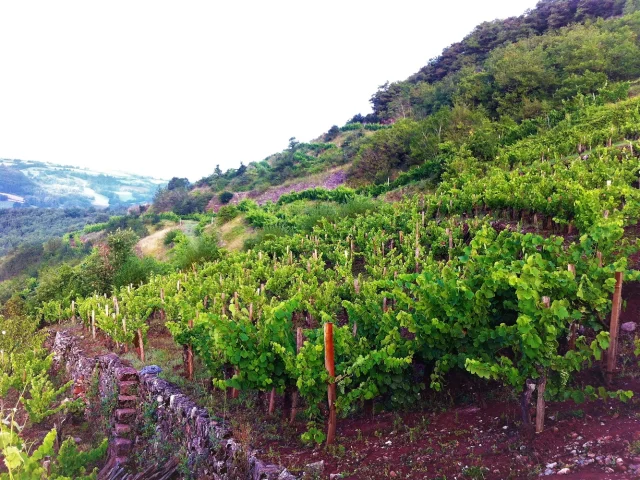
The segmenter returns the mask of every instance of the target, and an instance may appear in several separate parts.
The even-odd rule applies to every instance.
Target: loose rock
[[[635,331],[637,326],[635,322],[625,322],[620,326],[621,330],[625,331],[626,332],[633,332]]]

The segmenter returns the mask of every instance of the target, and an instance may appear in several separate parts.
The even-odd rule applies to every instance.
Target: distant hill
[[[125,207],[151,201],[158,187],[166,183],[165,180],[118,172],[102,172],[71,166],[65,166],[42,162],[5,159],[0,159],[0,208],[23,207],[33,206],[49,208],[90,207],[102,208],[113,207]]]

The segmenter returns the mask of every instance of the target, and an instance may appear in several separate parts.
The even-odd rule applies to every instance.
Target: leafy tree
[[[222,192],[219,196],[219,200],[222,204],[226,204],[230,202],[234,195],[232,192],[224,191],[226,192]]]
[[[167,190],[186,189],[190,188],[189,187],[189,182],[187,178],[183,178],[173,177],[169,182],[167,186]]]

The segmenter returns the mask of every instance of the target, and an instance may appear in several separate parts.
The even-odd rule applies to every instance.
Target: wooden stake
[[[92,337],[95,341],[96,336],[95,321],[95,310],[92,310],[91,313],[91,321]]]
[[[271,416],[273,415],[275,408],[275,397],[276,391],[275,387],[273,387],[270,393],[269,402],[268,415]]]
[[[546,373],[541,366],[538,370],[540,375],[537,386],[538,392],[536,410],[536,433],[540,433],[544,430],[545,412],[545,404],[544,395],[546,387]],[[544,308],[550,308],[551,301],[549,297],[543,295],[542,300]]]
[[[192,381],[193,379],[194,368],[193,359],[193,348],[191,344],[188,345],[187,354],[187,372],[188,380]],[[190,319],[188,324],[190,331],[193,327],[193,319]]]
[[[613,378],[613,375],[616,369],[616,362],[619,327],[619,319],[621,308],[621,296],[623,280],[623,272],[616,272],[615,275],[616,283],[612,303],[612,308],[610,326],[610,342],[608,352],[606,378],[608,384],[610,384]]]
[[[231,398],[233,399],[237,399],[239,396],[239,390],[235,388],[232,388],[231,393]],[[236,367],[234,371],[235,376],[236,375],[239,374],[239,369]]]
[[[577,335],[578,325],[576,321],[574,321],[571,323],[568,342],[568,350],[575,350],[575,344]],[[575,265],[571,264],[568,264],[567,268],[570,273],[575,277],[576,271]]]
[[[140,327],[137,331],[139,344],[140,350],[140,358],[141,362],[145,363],[145,353],[142,333]]]
[[[325,366],[330,377],[328,387],[328,399],[329,415],[327,433],[327,445],[332,445],[335,441],[337,416],[336,418],[336,394],[335,375],[334,352],[333,325],[332,323],[324,323],[324,330],[325,358]]]
[[[540,376],[538,380],[538,393],[536,411],[536,433],[540,433],[544,430],[545,412],[545,405],[544,394],[546,387],[546,373],[540,368]]]

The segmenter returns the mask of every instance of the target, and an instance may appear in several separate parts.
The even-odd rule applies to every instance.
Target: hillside
[[[338,182],[332,182],[329,189],[341,185],[360,188],[391,183],[413,168],[424,168],[426,163],[443,163],[464,150],[484,164],[493,162],[514,144],[539,135],[546,135],[561,123],[572,123],[573,150],[583,150],[599,139],[580,132],[579,118],[583,109],[615,103],[636,95],[640,86],[640,14],[634,1],[545,0],[522,16],[482,24],[460,42],[445,49],[442,54],[406,80],[383,85],[371,98],[373,113],[356,115],[341,127],[334,125],[312,142],[301,142],[291,137],[288,148],[257,162],[250,162],[224,172],[219,169],[187,188],[183,195],[167,190],[158,196],[157,210],[186,214],[219,208],[218,196],[227,191],[235,194],[234,204],[245,198],[275,201],[281,194],[300,189],[285,186],[303,185],[307,188],[322,186],[322,178],[335,168],[345,172]],[[634,138],[633,126],[615,124],[609,134],[602,132],[604,142]],[[516,164],[520,161],[516,152],[509,163]]]
[[[163,180],[124,173],[108,173],[75,167],[32,161],[0,159],[0,208],[35,206],[48,208],[93,207],[98,208],[123,207],[150,202],[159,186],[167,183]]]
[[[77,399],[96,430],[109,436],[111,455],[102,462],[139,473],[147,468],[172,469],[164,478],[257,478],[256,468],[270,464],[265,479],[421,479],[637,478],[640,470],[640,148],[640,2],[633,0],[544,0],[524,16],[484,24],[405,81],[383,86],[372,98],[373,114],[359,115],[308,143],[291,139],[286,150],[226,172],[219,169],[194,184],[178,175],[157,191],[152,205],[80,229],[58,241],[18,249],[0,265],[0,326],[11,336],[45,327],[60,331],[112,366],[121,360],[134,368],[116,370],[121,389],[102,396],[100,374],[74,375],[73,389],[43,387],[48,371],[42,342],[35,337],[15,345],[0,337],[11,358],[0,362],[0,407],[7,392],[28,429],[19,435],[43,437],[50,425],[73,425],[63,394]],[[17,195],[35,195],[37,177],[23,168],[7,177]],[[162,394],[136,394],[131,384],[139,377],[140,388],[166,384]],[[83,364],[75,347],[67,349],[75,365]],[[10,434],[14,454],[27,448]],[[12,229],[20,232],[20,217],[8,215]],[[218,439],[207,425],[225,430]]]

